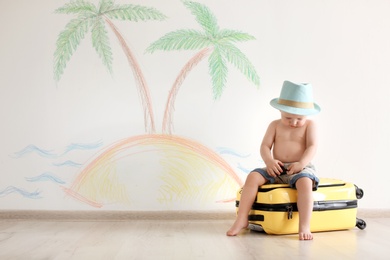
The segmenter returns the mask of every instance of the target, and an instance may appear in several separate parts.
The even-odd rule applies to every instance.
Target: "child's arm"
[[[276,133],[276,126],[279,120],[275,121],[271,122],[263,138],[263,140],[260,147],[260,153],[262,158],[266,165],[267,172],[270,176],[275,177],[283,171],[281,167],[284,164],[278,160],[274,159],[271,153]]]

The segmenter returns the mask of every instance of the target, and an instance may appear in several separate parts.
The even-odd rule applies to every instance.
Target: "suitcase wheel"
[[[355,184],[356,195],[357,199],[361,199],[363,197],[364,193],[364,191],[360,188],[358,188]]]
[[[356,226],[361,230],[365,229],[366,227],[366,222],[364,220],[357,218],[356,221]]]

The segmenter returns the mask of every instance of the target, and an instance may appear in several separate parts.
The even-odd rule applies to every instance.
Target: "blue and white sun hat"
[[[305,116],[312,115],[319,113],[322,109],[313,101],[312,86],[308,83],[296,84],[289,81],[284,81],[281,92],[279,98],[272,99],[270,102],[271,106],[279,110],[292,114],[301,115]]]

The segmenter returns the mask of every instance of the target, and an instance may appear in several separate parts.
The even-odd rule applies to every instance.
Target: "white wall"
[[[390,195],[383,195],[390,180],[387,167],[389,140],[389,98],[390,39],[388,31],[390,23],[390,2],[383,0],[372,2],[360,0],[296,1],[216,0],[202,1],[216,16],[220,27],[243,31],[255,36],[256,40],[235,44],[249,58],[260,76],[260,85],[258,89],[233,67],[229,65],[229,76],[221,100],[213,100],[207,62],[203,61],[190,72],[177,96],[174,118],[174,135],[194,141],[194,148],[204,148],[209,158],[198,157],[182,147],[172,146],[165,140],[157,146],[127,147],[125,154],[118,153],[112,158],[106,154],[116,142],[146,134],[140,101],[128,63],[114,35],[109,33],[113,57],[113,75],[109,74],[94,51],[88,34],[70,60],[60,81],[56,83],[53,79],[53,58],[57,37],[72,17],[53,12],[68,1],[15,1],[0,1],[0,31],[1,35],[0,62],[0,117],[2,121],[0,155],[0,209],[15,209],[92,210],[96,208],[126,210],[194,209],[234,209],[233,202],[216,204],[216,200],[233,199],[238,184],[216,164],[210,151],[215,151],[243,182],[246,172],[241,169],[250,170],[261,165],[258,148],[269,121],[279,116],[278,112],[269,106],[269,100],[278,96],[283,80],[312,83],[316,101],[323,109],[316,118],[320,126],[320,146],[315,161],[319,176],[341,179],[355,183],[365,190],[365,196],[359,203],[361,208],[390,208]],[[155,7],[169,17],[164,22],[124,22],[114,21],[138,59],[150,87],[156,119],[157,133],[160,134],[166,98],[175,76],[196,51],[180,51],[145,53],[145,49],[154,41],[171,31],[182,29],[200,29],[194,18],[179,0],[161,1],[142,0],[133,1],[117,0],[118,4],[131,3]],[[33,152],[18,156],[17,152],[32,144],[47,151],[46,155]],[[90,170],[96,160],[110,164],[109,172]],[[82,173],[88,170],[97,174],[82,181]],[[84,144],[83,149],[78,149],[70,144]],[[187,193],[180,197],[175,191]],[[113,178],[117,185],[109,186]],[[104,189],[97,196],[96,189]],[[185,185],[196,186],[199,191]],[[84,195],[74,195],[74,190]]]

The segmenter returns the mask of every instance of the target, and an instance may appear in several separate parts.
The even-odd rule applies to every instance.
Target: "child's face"
[[[281,111],[281,120],[284,125],[294,128],[296,128],[304,126],[306,122],[306,116],[292,114],[285,112]]]

